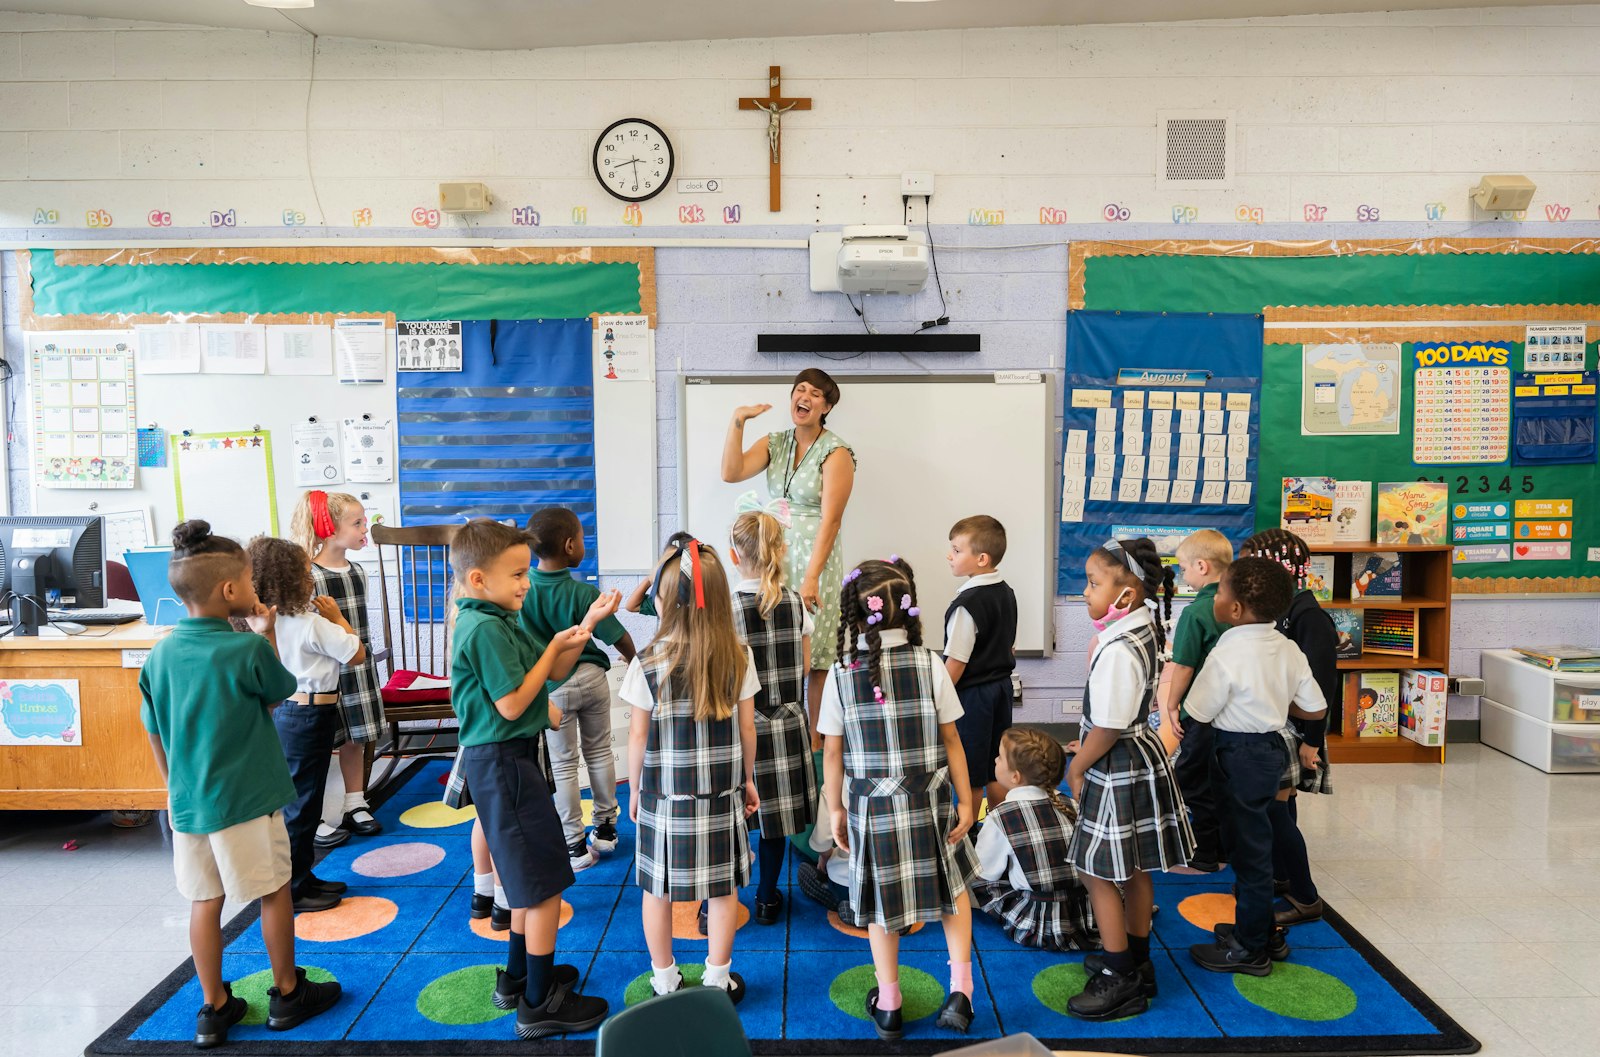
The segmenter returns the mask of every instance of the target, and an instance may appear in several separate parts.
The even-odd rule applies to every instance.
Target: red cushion
[[[385,705],[408,705],[449,704],[451,700],[451,691],[449,687],[430,688],[413,690],[409,688],[413,682],[421,678],[443,678],[431,674],[408,670],[397,670],[380,691]]]

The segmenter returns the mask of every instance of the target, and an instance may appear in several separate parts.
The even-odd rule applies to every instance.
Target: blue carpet
[[[1199,971],[1186,948],[1207,938],[1206,915],[1226,906],[1232,874],[1159,876],[1153,943],[1160,995],[1144,1015],[1102,1025],[1065,1015],[1064,1001],[1082,987],[1081,955],[1048,954],[1018,947],[982,914],[975,919],[976,1019],[967,1037],[937,1027],[933,1016],[948,980],[943,932],[934,924],[902,939],[901,964],[909,1016],[904,1043],[880,1043],[859,1007],[872,967],[866,940],[836,925],[798,889],[799,858],[793,855],[784,870],[785,909],[776,927],[746,922],[736,935],[734,965],[749,988],[739,1016],[757,1054],[932,1053],[1004,1034],[1029,1032],[1053,1048],[1126,1049],[1147,1053],[1246,1054],[1469,1053],[1477,1043],[1337,916],[1292,930],[1293,958],[1266,980],[1247,979]],[[350,884],[350,907],[298,919],[297,961],[340,980],[346,995],[333,1011],[285,1034],[246,1024],[233,1029],[231,1052],[268,1055],[583,1054],[592,1053],[594,1033],[526,1044],[514,1040],[513,1017],[486,1002],[495,967],[503,964],[504,936],[468,919],[471,890],[470,818],[438,810],[445,760],[415,764],[375,812],[386,832],[332,849],[318,866],[318,876]],[[622,788],[621,844],[563,893],[572,913],[558,935],[557,959],[579,967],[583,992],[607,998],[614,1013],[642,994],[638,981],[649,969],[632,862],[634,833]],[[88,1054],[189,1054],[199,991],[186,962],[89,1048]],[[268,968],[254,909],[229,924],[225,971],[236,982]],[[702,965],[707,951],[687,908],[682,908],[674,949],[680,965]],[[753,886],[740,894],[745,912],[753,913]]]

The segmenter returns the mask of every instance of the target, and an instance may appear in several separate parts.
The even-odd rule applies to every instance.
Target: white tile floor
[[[1480,1040],[1488,1057],[1589,1057],[1600,1050],[1600,908],[1592,896],[1600,871],[1600,777],[1546,775],[1493,751],[1475,745],[1452,748],[1445,767],[1348,765],[1336,770],[1337,795],[1303,799],[1301,818],[1325,896],[1393,961]],[[63,816],[59,824],[17,826],[0,813],[0,1057],[72,1057],[186,956],[188,907],[174,888],[158,828],[124,831],[111,828],[107,816]],[[82,846],[75,852],[60,850],[70,836]]]

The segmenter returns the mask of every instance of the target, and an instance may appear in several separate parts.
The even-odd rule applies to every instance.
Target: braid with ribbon
[[[1294,578],[1297,589],[1304,587],[1308,579],[1310,556],[1309,547],[1301,537],[1289,530],[1276,528],[1261,531],[1248,538],[1240,548],[1241,556],[1246,555],[1267,558],[1281,564]]]
[[[882,631],[899,628],[906,631],[908,643],[921,646],[920,608],[916,605],[914,580],[910,564],[897,556],[891,556],[888,561],[870,560],[862,563],[846,575],[841,595],[841,621],[839,633],[839,655],[842,661],[848,649],[853,667],[858,651],[855,637],[859,635],[867,639],[868,661],[873,680],[875,699],[883,701]]]

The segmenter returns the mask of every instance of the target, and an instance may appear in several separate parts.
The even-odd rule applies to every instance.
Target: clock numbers
[[[593,161],[594,175],[609,194],[626,202],[642,202],[660,193],[671,179],[674,163],[672,147],[669,139],[658,127],[643,119],[631,118],[617,121],[605,129],[596,140]]]

